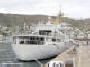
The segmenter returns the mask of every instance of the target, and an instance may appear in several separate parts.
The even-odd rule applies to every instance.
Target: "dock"
[[[90,46],[88,45],[73,46],[69,48],[69,49],[59,55],[57,57],[51,60],[44,65],[44,67],[57,67],[57,66],[54,65],[54,66],[49,65],[51,64],[51,62],[54,62],[55,63],[56,62],[56,65],[58,64],[57,62],[61,63],[62,64],[61,67],[90,67]],[[59,65],[58,67],[60,67]],[[53,64],[52,64],[53,65]]]

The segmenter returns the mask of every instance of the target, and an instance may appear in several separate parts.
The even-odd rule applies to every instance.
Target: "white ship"
[[[70,47],[72,45],[68,42],[72,41],[66,33],[65,35],[65,30],[69,29],[65,26],[65,25],[64,23],[58,24],[60,23],[56,24],[58,23],[51,24],[51,20],[50,22],[49,20],[47,24],[40,24],[37,26],[35,28],[34,32],[31,33],[33,34],[27,34],[13,35],[13,42],[12,47],[16,55],[16,56],[18,59],[26,61],[31,60],[43,59],[52,57],[53,56],[57,55],[61,53]]]

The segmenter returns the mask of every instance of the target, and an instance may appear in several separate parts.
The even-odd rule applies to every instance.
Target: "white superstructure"
[[[64,51],[66,49],[71,45],[69,42],[70,40],[68,35],[66,35],[63,31],[65,30],[60,27],[62,26],[58,25],[44,25],[40,26],[42,25],[36,27],[38,28],[34,31],[36,32],[32,32],[32,34],[25,34],[15,35],[13,36],[14,42],[12,46],[15,53],[18,59],[23,60],[31,60],[42,59],[51,57],[55,55],[57,55]],[[61,31],[62,30],[62,33]]]

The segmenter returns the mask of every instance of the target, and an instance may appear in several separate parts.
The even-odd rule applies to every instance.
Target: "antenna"
[[[61,9],[62,10],[60,5],[59,15],[58,13],[57,20],[59,24],[62,20],[62,16],[63,16]]]
[[[62,17],[61,13],[61,9],[60,7],[59,13],[57,17],[57,22],[60,23],[61,21],[61,15]]]

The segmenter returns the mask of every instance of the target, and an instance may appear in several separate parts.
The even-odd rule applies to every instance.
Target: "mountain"
[[[3,25],[13,25],[11,26],[16,25],[22,25],[24,23],[28,24],[35,23],[35,24],[42,20],[42,21],[46,22],[48,18],[47,16],[43,15],[26,15],[12,14],[2,14],[1,12],[0,17],[0,24]]]
[[[29,24],[36,24],[40,21],[42,21],[44,23],[48,21],[48,15],[27,15],[13,14],[4,14],[0,13],[0,24],[3,25],[14,26],[19,25],[23,25],[24,23]],[[67,17],[62,17],[62,21],[68,23],[69,23],[76,27],[82,27],[86,25],[89,27],[90,27],[90,18],[86,19],[77,20]],[[55,17],[55,16],[54,15],[54,17]]]

